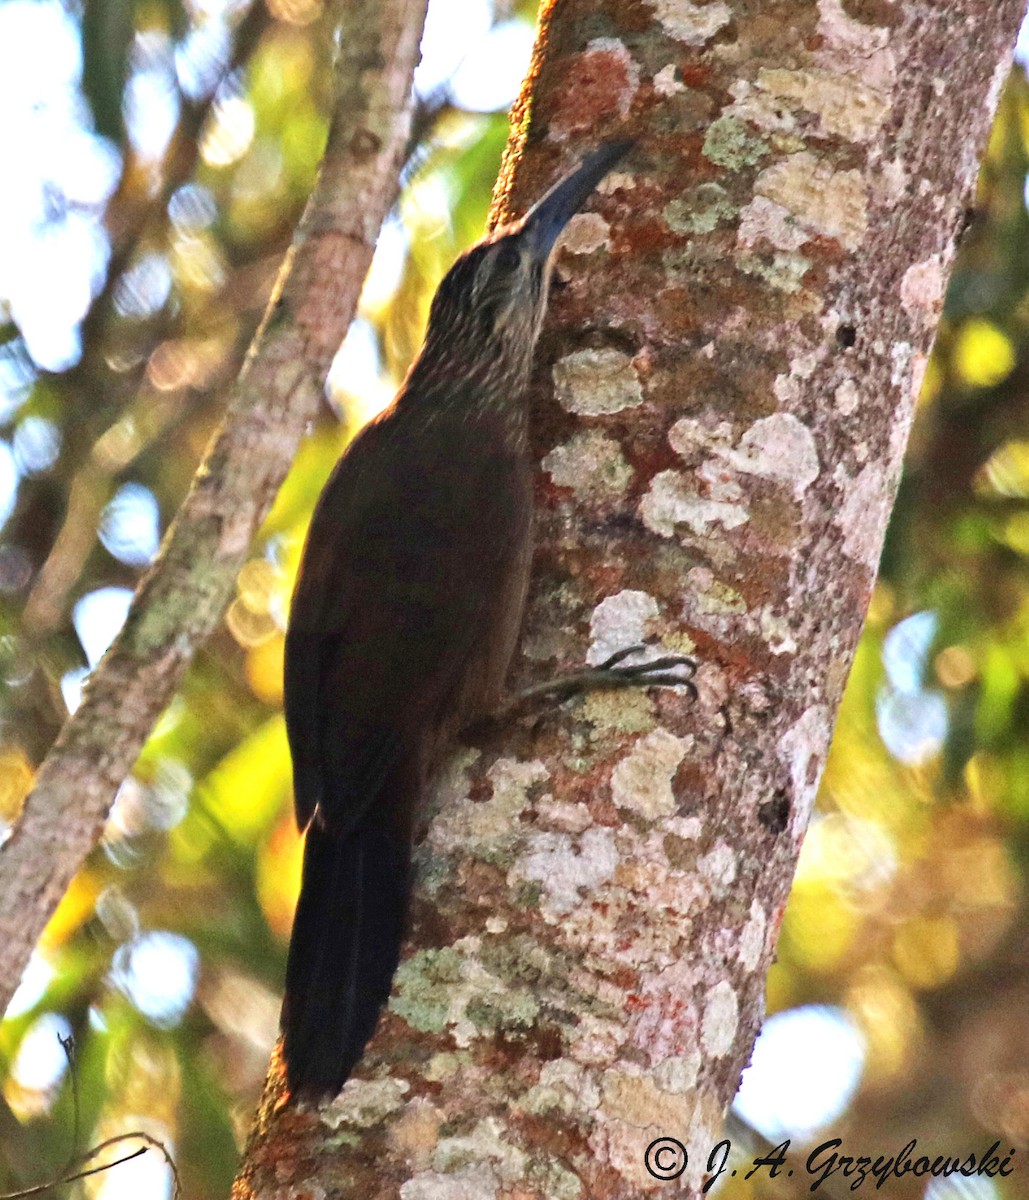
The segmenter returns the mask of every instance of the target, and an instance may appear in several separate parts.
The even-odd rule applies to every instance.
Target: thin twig
[[[67,1060],[72,1091],[73,1111],[73,1132],[71,1152],[69,1158],[69,1167],[77,1158],[81,1141],[80,1118],[80,1101],[74,1036],[70,1035],[65,1038],[58,1034],[58,1039]]]
[[[139,1130],[113,1136],[103,1141],[76,1160],[80,1165],[74,1169],[75,1164],[69,1164],[59,1176],[49,1181],[16,1191],[0,1194],[0,1200],[23,1200],[28,1197],[44,1194],[53,1189],[111,1169],[139,1157],[152,1148],[159,1151],[168,1165],[173,1177],[173,1200],[179,1200],[182,1194],[181,1181],[175,1164],[169,1152],[160,1140]],[[104,1164],[89,1168],[81,1166],[112,1146],[133,1139],[147,1143],[131,1153]]]

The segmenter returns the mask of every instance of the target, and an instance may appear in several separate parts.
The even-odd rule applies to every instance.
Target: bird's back
[[[523,444],[512,442],[505,428],[490,432],[488,415],[470,425],[455,406],[431,407],[401,400],[355,439],[324,490],[308,534],[286,645],[285,709],[295,772],[298,816],[305,825],[319,802],[329,823],[347,823],[369,800],[379,778],[398,755],[418,754],[425,763],[435,758],[439,739],[479,714],[497,697],[516,642],[529,567],[531,479]]]

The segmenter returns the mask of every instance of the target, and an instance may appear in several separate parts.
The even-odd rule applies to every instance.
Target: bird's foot
[[[597,666],[567,673],[554,679],[529,686],[510,699],[495,716],[503,717],[541,699],[550,699],[560,703],[590,691],[658,686],[663,687],[685,687],[693,700],[697,700],[697,689],[693,680],[697,667],[696,659],[685,655],[666,655],[639,663],[626,664],[625,659],[649,649],[645,644],[637,644],[618,651]]]

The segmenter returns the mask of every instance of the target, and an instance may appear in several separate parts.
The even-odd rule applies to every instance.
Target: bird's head
[[[496,230],[460,257],[441,282],[431,307],[423,358],[448,362],[455,375],[480,376],[485,381],[517,371],[525,380],[545,312],[552,256],[560,234],[602,178],[633,144],[629,141],[608,142],[587,156],[579,166],[564,176],[519,220]]]

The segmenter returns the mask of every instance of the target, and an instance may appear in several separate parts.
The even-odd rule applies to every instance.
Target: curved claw
[[[617,668],[618,672],[647,672],[672,668],[688,669],[690,679],[696,673],[697,661],[689,655],[667,655],[641,663],[618,667],[627,658],[635,654],[643,653],[650,648],[647,643],[638,643],[614,652],[594,669],[599,672],[608,672]]]
[[[634,654],[642,653],[648,648],[646,644],[642,643],[639,643],[617,650],[595,668],[601,671],[606,671],[611,669],[628,657]]]

